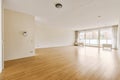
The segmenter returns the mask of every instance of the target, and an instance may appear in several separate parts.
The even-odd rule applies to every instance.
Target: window
[[[110,28],[106,28],[108,29],[101,29],[100,32],[100,46],[102,46],[102,44],[112,44],[112,29]]]
[[[93,30],[91,31],[87,31],[86,34],[86,45],[93,46],[98,46],[98,30]]]
[[[112,28],[105,28],[103,29],[89,30],[80,32],[79,37],[79,42],[85,44],[83,45],[92,46],[99,46],[99,43],[101,48],[102,46],[102,44],[112,44]]]
[[[80,32],[79,37],[80,35],[79,39],[80,43],[85,43],[85,32]]]

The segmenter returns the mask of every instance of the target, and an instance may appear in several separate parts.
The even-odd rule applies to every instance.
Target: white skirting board
[[[33,50],[33,53],[29,53],[19,54],[20,55],[16,54],[13,54],[5,57],[4,60],[5,61],[18,59],[29,57],[35,56],[35,52]]]
[[[34,48],[38,49],[36,48],[46,48],[59,47],[68,46],[72,46],[74,44],[60,44],[48,45],[39,45],[41,44],[38,45]]]

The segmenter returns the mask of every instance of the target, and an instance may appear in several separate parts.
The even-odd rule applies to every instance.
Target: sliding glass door
[[[102,47],[103,44],[112,44],[112,28],[109,28],[105,29],[101,29],[100,32],[100,46]]]
[[[98,30],[93,30],[89,31],[86,31],[86,45],[91,46],[98,46]]]
[[[79,37],[79,42],[82,43],[87,46],[93,46],[102,47],[103,44],[112,44],[112,28],[103,28],[103,29],[89,30],[84,31],[80,32]]]
[[[98,46],[98,30],[93,30],[91,31],[86,31],[80,32],[79,37],[79,42],[82,43],[87,46]]]
[[[79,42],[84,44],[85,46],[85,39],[86,41],[85,36],[85,32],[80,32],[79,37]]]

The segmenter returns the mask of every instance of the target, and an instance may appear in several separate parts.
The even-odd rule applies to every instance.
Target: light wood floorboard
[[[120,80],[120,55],[117,51],[113,50],[112,51],[108,50],[104,50],[96,48],[90,47],[83,47],[70,46],[66,47],[51,48],[41,49],[37,49],[36,51],[36,55],[33,57],[26,58],[8,61],[5,62],[5,68],[2,74],[0,74],[0,80]]]

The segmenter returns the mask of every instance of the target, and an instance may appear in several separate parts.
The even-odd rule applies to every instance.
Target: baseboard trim
[[[35,56],[35,52],[34,54],[28,55],[17,57],[10,57],[5,59],[4,61],[8,61],[20,59],[31,57]]]
[[[72,46],[74,45],[62,45],[64,46],[60,45],[62,46],[52,46],[40,47],[35,47],[35,49],[44,48],[51,48],[62,47]]]

